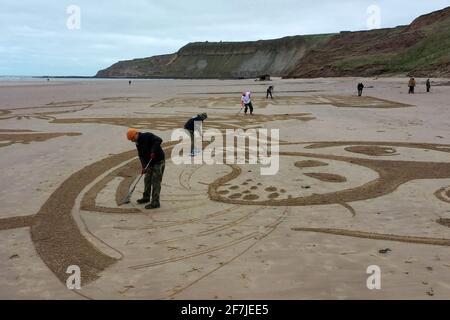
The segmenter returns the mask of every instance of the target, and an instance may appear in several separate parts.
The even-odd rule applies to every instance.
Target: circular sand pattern
[[[232,190],[238,190],[239,188],[239,186],[233,186],[228,189]]]
[[[278,193],[272,193],[268,195],[268,198],[271,199],[275,199],[279,197],[281,195]]]
[[[354,153],[367,155],[370,156],[391,156],[396,154],[396,149],[390,147],[374,146],[351,146],[353,147],[349,147],[345,148],[346,151]]]
[[[301,168],[308,168],[317,167],[328,166],[328,164],[324,162],[312,160],[305,160],[303,161],[297,161],[295,164],[296,167]]]
[[[242,194],[240,193],[236,193],[231,195],[230,194],[229,199],[238,199],[242,197]]]
[[[445,202],[450,203],[450,186],[444,188],[442,188],[435,192],[435,196],[440,200]]]
[[[346,181],[348,180],[344,177],[336,174],[322,173],[305,173],[304,175],[308,176],[315,179],[319,180],[323,182],[340,183],[348,182]]]
[[[222,195],[226,195],[230,193],[230,191],[226,190],[221,190],[223,191],[219,191],[218,194]]]
[[[268,192],[273,192],[277,191],[277,188],[272,186],[267,188],[264,190]]]

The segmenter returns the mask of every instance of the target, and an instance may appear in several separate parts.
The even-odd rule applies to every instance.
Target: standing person
[[[195,148],[194,150],[195,144],[195,131],[196,127],[195,126],[195,122],[201,122],[203,125],[203,121],[205,121],[208,117],[206,113],[201,113],[203,114],[197,114],[199,115],[193,117],[186,122],[184,126],[184,129],[188,131],[190,135],[191,141],[191,156],[195,156]]]
[[[363,92],[364,86],[364,84],[363,83],[359,83],[357,86],[358,96],[359,96],[361,97]]]
[[[136,202],[139,204],[151,203],[144,208],[148,209],[155,209],[160,208],[160,197],[161,185],[165,167],[165,155],[161,146],[162,140],[161,138],[151,133],[142,133],[133,128],[129,128],[127,132],[127,138],[136,144],[140,161],[142,166],[142,174],[145,174],[144,182],[145,186],[144,190],[143,197]]]
[[[132,82],[133,81],[129,80],[129,86],[131,86]]]
[[[408,84],[409,88],[409,94],[414,94],[416,83],[415,79],[412,77],[411,77]]]
[[[426,84],[427,93],[429,93],[431,88],[431,83],[430,79],[427,79]]]
[[[253,115],[253,107],[251,99],[251,92],[243,92],[242,95],[241,99],[241,103],[242,107],[245,107],[245,113],[246,115],[249,108],[250,110],[250,115]]]
[[[269,97],[269,94],[272,100],[273,98],[273,94],[274,88],[273,86],[269,86],[268,90],[267,88],[266,99],[270,98]]]

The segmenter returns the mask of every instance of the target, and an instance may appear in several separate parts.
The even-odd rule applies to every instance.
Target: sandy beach
[[[450,80],[433,78],[431,94],[425,92],[425,79],[417,79],[416,95],[409,95],[406,78],[338,78],[281,80],[276,78],[269,82],[249,80],[133,80],[131,87],[126,80],[68,80],[0,81],[0,299],[449,299],[450,292]],[[209,113],[204,129],[238,129],[263,128],[280,130],[280,170],[275,176],[261,176],[259,165],[174,165],[170,158],[172,148],[171,133],[201,111]],[[152,212],[135,203],[143,192],[143,182],[139,183],[130,205],[117,206],[140,173],[135,146],[125,139],[128,126],[152,132],[163,138],[167,160],[161,195],[161,208]],[[67,267],[78,265],[82,272],[82,290],[72,291],[66,287]],[[242,90],[252,91],[255,116],[239,113]],[[382,290],[368,290],[369,266],[380,266]],[[363,81],[366,87],[363,97],[357,97],[355,85]],[[275,85],[274,100],[266,99],[266,87]]]

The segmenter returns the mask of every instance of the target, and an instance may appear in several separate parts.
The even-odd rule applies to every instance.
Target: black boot
[[[150,199],[148,198],[142,198],[136,201],[138,202],[136,203],[140,204],[144,204],[150,202]]]
[[[151,203],[151,204],[146,206],[145,209],[151,209],[149,210],[156,209],[160,208],[160,204],[158,203]]]

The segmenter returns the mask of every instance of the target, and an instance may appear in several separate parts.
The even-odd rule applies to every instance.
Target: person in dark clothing
[[[135,142],[142,168],[142,174],[145,174],[144,185],[145,185],[143,197],[136,202],[139,204],[151,203],[144,208],[148,209],[155,209],[160,208],[160,197],[161,185],[165,167],[165,154],[161,146],[162,140],[161,138],[151,133],[140,133],[137,129],[129,128],[127,134],[128,140]]]
[[[431,88],[431,83],[430,79],[427,79],[426,84],[427,93],[429,93]]]
[[[273,94],[274,88],[273,86],[269,86],[268,90],[267,88],[266,99],[270,98],[269,97],[269,94],[272,100],[273,98]]]
[[[201,113],[203,114],[197,114],[199,115],[193,117],[186,122],[183,129],[187,130],[190,136],[191,140],[191,156],[195,156],[195,148],[194,150],[195,144],[195,132],[196,128],[194,123],[199,122],[203,123],[208,117],[206,113]]]
[[[359,96],[361,97],[363,92],[364,86],[364,84],[363,83],[359,83],[357,86],[358,96]]]
[[[130,87],[132,83],[132,82],[130,79],[129,84]]]
[[[413,94],[415,93],[415,89],[416,83],[415,79],[413,78],[414,77],[410,78],[408,85],[409,89],[409,94]]]

